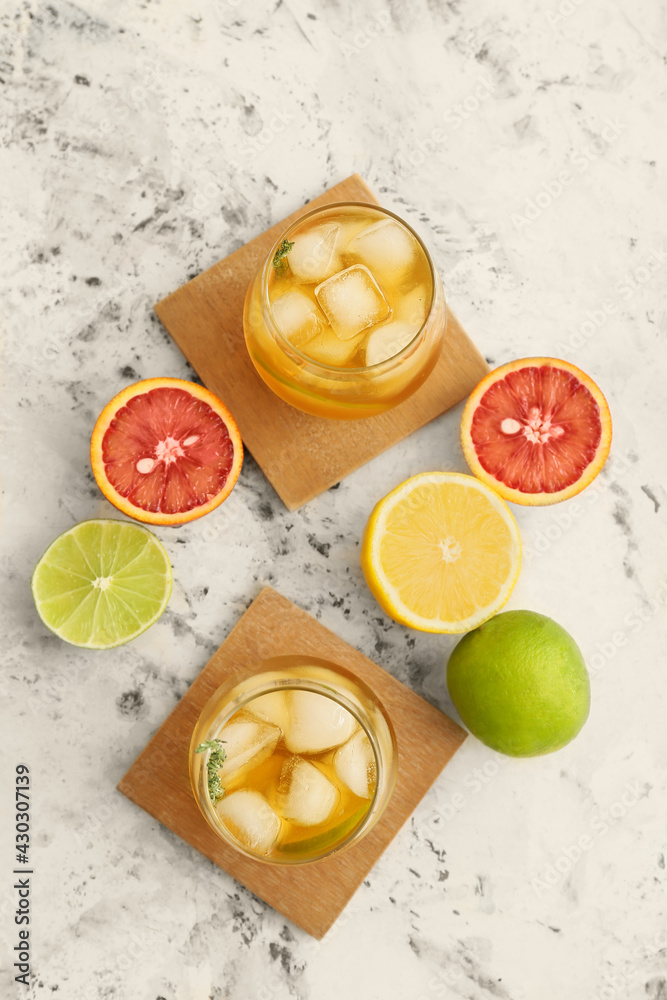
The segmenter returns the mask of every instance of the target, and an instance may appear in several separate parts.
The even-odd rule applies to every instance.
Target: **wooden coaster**
[[[333,924],[367,874],[465,738],[466,733],[450,719],[268,586],[260,593],[117,786],[121,792],[277,910],[316,938],[321,938]],[[393,724],[397,740],[399,762],[397,784],[383,816],[369,834],[343,854],[300,866],[273,866],[244,857],[219,839],[203,818],[194,799],[189,780],[188,751],[193,728],[207,700],[233,674],[269,657],[288,653],[314,655],[328,659],[352,671],[377,693]]]
[[[283,230],[312,209],[343,200],[379,204],[361,177],[354,175],[325,192],[158,303],[154,310],[206,386],[228,405],[238,424],[244,442],[287,507],[296,509],[463,399],[490,369],[449,308],[445,345],[437,366],[422,387],[402,404],[384,414],[356,421],[327,420],[301,412],[278,398],[258,376],[247,353],[243,333],[243,304],[250,280]]]

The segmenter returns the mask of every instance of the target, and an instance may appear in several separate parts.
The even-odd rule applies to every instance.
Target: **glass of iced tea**
[[[421,239],[407,224],[391,212],[369,204],[342,203],[321,208],[302,217],[281,235],[248,288],[244,313],[245,338],[250,357],[259,375],[277,395],[297,408],[325,418],[356,419],[381,413],[403,401],[425,381],[439,358],[446,326],[446,309],[441,280]]]
[[[193,731],[189,758],[192,789],[203,816],[221,838],[247,856],[270,863],[287,864],[311,862],[351,847],[373,827],[388,803],[397,775],[397,750],[392,726],[377,697],[366,685],[343,668],[316,657],[282,656],[263,661],[242,677],[222,686],[207,703]]]

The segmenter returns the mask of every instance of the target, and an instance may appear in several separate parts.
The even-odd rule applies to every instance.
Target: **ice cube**
[[[339,265],[336,250],[336,244],[341,228],[336,224],[314,228],[294,237],[294,245],[288,253],[287,258],[291,271],[296,280],[305,283],[313,283],[322,281],[326,278],[335,273]]]
[[[293,288],[271,302],[271,308],[276,324],[285,337],[297,348],[304,346],[321,330],[324,323],[324,318],[317,306],[305,293],[295,288]]]
[[[370,742],[363,730],[359,729],[334,755],[334,767],[338,778],[356,795],[362,798],[368,798],[372,796],[376,781],[376,762]]]
[[[256,767],[272,754],[281,736],[281,730],[277,726],[253,717],[247,711],[241,711],[220,731],[218,738],[223,741],[226,758],[219,772],[223,785],[238,773],[241,767]]]
[[[354,717],[334,700],[323,695],[307,691],[296,690],[289,693],[288,700],[290,719],[289,724],[284,732],[286,747],[294,753],[308,752],[316,754],[338,746],[348,740],[356,725]]]
[[[363,333],[353,339],[345,341],[338,338],[329,325],[325,324],[319,334],[303,348],[303,353],[318,363],[333,367],[346,367],[355,355],[363,339]]]
[[[425,321],[430,303],[431,295],[429,290],[425,284],[420,284],[413,288],[402,296],[396,306],[396,317],[416,325],[418,330]]]
[[[367,328],[385,319],[389,313],[389,307],[381,290],[368,268],[362,265],[353,265],[327,279],[315,288],[315,297],[338,337],[344,340],[349,340]]]
[[[246,706],[245,710],[254,716],[276,726],[283,730],[287,727],[289,714],[285,692],[277,691],[266,694],[254,699]]]
[[[286,761],[281,772],[279,787],[279,793],[281,797],[281,810],[283,818],[303,826],[314,826],[324,822],[330,815],[339,799],[339,791],[315,765],[295,755]]]
[[[418,246],[414,237],[400,224],[392,219],[383,219],[362,230],[350,241],[347,250],[371,269],[380,279],[390,283],[402,277],[417,259]]]
[[[281,825],[280,818],[261,793],[250,789],[241,789],[221,798],[215,807],[217,814],[228,829],[246,848],[261,854],[266,854],[274,843],[280,831]]]
[[[400,320],[396,320],[379,327],[370,333],[367,340],[365,350],[365,366],[375,365],[391,358],[409,344],[419,330],[420,325]]]

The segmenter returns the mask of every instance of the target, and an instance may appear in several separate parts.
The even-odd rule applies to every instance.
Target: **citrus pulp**
[[[401,484],[376,505],[367,524],[362,544],[361,563],[369,587],[384,611],[397,621],[414,628],[431,632],[460,632],[473,628],[493,615],[505,604],[517,579],[521,561],[521,543],[517,524],[505,502],[487,486],[471,476],[445,472],[431,472],[417,475]]]
[[[241,439],[234,419],[223,403],[208,390],[194,383],[175,378],[155,378],[133,384],[116,395],[103,410],[95,425],[91,441],[91,464],[98,485],[108,500],[124,513],[143,522],[162,525],[176,525],[198,518],[219,506],[230,493],[239,476],[243,455]]]
[[[611,416],[605,397],[591,378],[569,362],[548,358],[529,358],[502,365],[484,378],[470,395],[463,412],[461,424],[462,446],[471,471],[507,500],[526,505],[549,505],[575,496],[594,479],[606,461],[611,444]]]
[[[38,562],[32,577],[32,593],[38,613],[46,626],[63,640],[78,646],[100,649],[120,645],[139,635],[158,619],[166,607],[172,588],[172,571],[166,551],[157,538],[144,527],[123,521],[99,519],[81,522],[55,539]]]

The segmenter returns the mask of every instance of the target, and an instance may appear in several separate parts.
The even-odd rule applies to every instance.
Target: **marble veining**
[[[14,984],[7,959],[15,943],[7,849],[3,852],[1,996],[5,997],[128,1000],[388,1000],[658,1000],[667,996],[667,927],[665,893],[667,504],[664,442],[666,353],[665,14],[657,0],[526,0],[512,4],[384,0],[362,6],[348,1],[128,0],[5,0],[0,38],[4,334],[1,726],[3,845],[10,845],[13,765],[24,759],[34,771],[32,981]],[[547,613],[573,632],[592,675],[593,711],[584,732],[567,750],[542,760],[513,762],[468,739],[322,943],[311,939],[114,791],[116,783],[262,586],[269,582],[434,704],[452,714],[442,670],[455,639],[412,632],[388,620],[371,598],[358,566],[359,540],[372,504],[404,477],[429,468],[466,469],[458,442],[459,406],[295,513],[287,512],[249,454],[232,497],[206,520],[159,533],[174,565],[175,586],[167,613],[153,629],[125,648],[92,655],[64,645],[42,628],[31,603],[29,581],[33,564],[56,534],[83,518],[114,515],[91,477],[87,454],[93,420],[115,392],[133,380],[160,374],[191,378],[193,373],[152,312],[153,303],[352,171],[361,173],[384,204],[414,224],[430,247],[457,315],[493,366],[521,355],[562,355],[591,373],[610,399],[615,428],[612,457],[598,481],[574,503],[517,512],[525,548],[524,569],[508,606]]]

